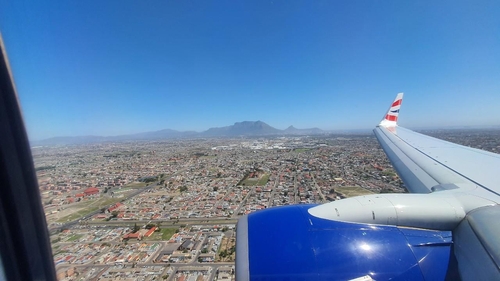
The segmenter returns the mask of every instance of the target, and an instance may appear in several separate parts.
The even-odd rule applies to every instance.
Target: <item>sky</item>
[[[211,127],[227,126],[236,122],[261,120],[280,130],[292,125],[298,128],[318,127],[325,130],[371,129],[378,123],[398,92],[404,92],[405,96],[400,115],[400,125],[412,128],[423,127],[500,126],[500,1],[308,1],[278,0],[236,1],[104,0],[18,1],[0,0],[0,30],[5,43],[30,140],[61,136],[98,135],[107,136],[167,129],[203,131]]]

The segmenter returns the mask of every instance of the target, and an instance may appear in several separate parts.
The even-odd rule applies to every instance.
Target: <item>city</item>
[[[499,122],[500,62],[500,1],[424,1],[185,1],[20,1],[3,1],[0,5],[0,124],[1,239],[0,280],[164,280],[168,281],[257,280],[497,280],[500,272],[500,196],[500,126]],[[427,138],[423,134],[464,146],[458,146]]]
[[[375,193],[405,193],[405,188],[373,136],[360,134],[307,137],[280,137],[225,139],[204,139],[105,143],[80,145],[32,147],[41,194],[51,238],[54,260],[59,280],[234,280],[235,226],[240,216],[266,208],[292,204],[317,204],[359,195]],[[495,152],[500,145],[497,131],[434,131],[427,134]]]

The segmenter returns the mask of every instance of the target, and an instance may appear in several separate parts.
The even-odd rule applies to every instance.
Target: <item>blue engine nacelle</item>
[[[250,214],[241,218],[237,227],[236,266],[236,277],[238,281],[251,280],[399,280],[443,280],[450,276],[449,267],[452,256],[452,234],[448,231],[433,231],[417,229],[401,228],[390,226],[349,223],[316,218],[306,211],[313,205],[296,205],[269,209]]]

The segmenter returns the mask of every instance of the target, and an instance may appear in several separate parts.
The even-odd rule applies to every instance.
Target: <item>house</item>
[[[143,236],[141,232],[142,231],[138,231],[134,233],[131,233],[127,234],[122,237],[123,240],[128,239],[134,239],[141,240]]]
[[[179,248],[179,250],[192,250],[194,246],[194,242],[192,240],[188,239],[186,239],[181,245]]]
[[[157,227],[155,226],[153,227],[147,231],[144,235],[146,237],[147,237],[151,236],[154,232],[155,230],[156,232]]]
[[[109,209],[108,207],[108,212],[110,212],[110,213],[116,210],[121,209],[124,205],[120,202],[118,202],[112,206]]]
[[[90,196],[92,195],[99,194],[99,189],[98,189],[94,187],[90,187],[85,190],[84,191],[85,196]]]

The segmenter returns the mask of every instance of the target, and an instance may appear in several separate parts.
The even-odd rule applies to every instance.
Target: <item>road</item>
[[[314,183],[315,188],[317,189],[320,195],[320,196],[322,199],[323,200],[322,203],[328,202],[325,197],[324,194],[323,194],[321,189],[317,183],[315,177],[314,173],[310,172],[311,177]]]

